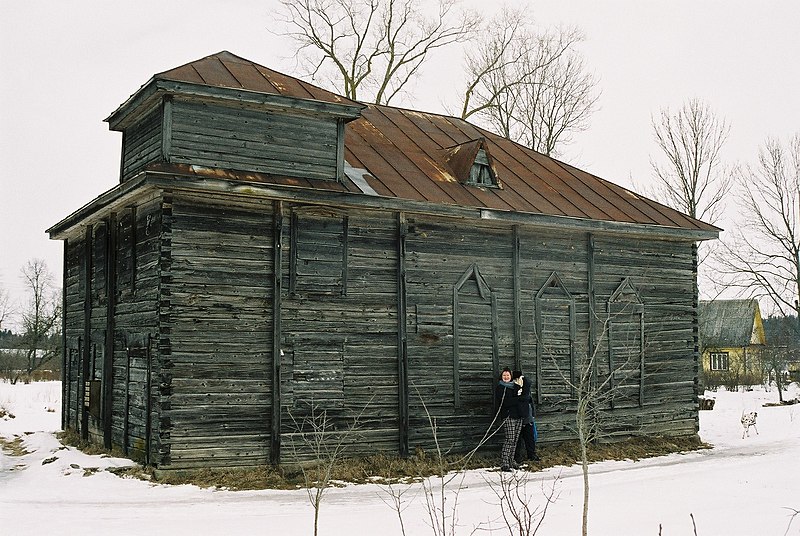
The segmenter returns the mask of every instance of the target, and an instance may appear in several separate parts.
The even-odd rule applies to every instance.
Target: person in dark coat
[[[522,390],[521,394],[518,398],[520,407],[519,411],[523,418],[523,424],[520,433],[517,447],[516,448],[515,460],[518,464],[522,462],[523,454],[523,450],[528,461],[541,461],[536,451],[536,439],[534,431],[534,421],[535,411],[531,391],[532,382],[524,376],[521,370],[515,370],[512,374],[512,381],[521,386]]]
[[[512,371],[508,368],[504,368],[500,376],[496,389],[495,395],[497,411],[497,416],[502,422],[504,433],[504,441],[501,452],[501,470],[506,472],[518,467],[514,459],[517,442],[523,423],[523,417],[519,400],[522,393],[522,387],[512,382]]]

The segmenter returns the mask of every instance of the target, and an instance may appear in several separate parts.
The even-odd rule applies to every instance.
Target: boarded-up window
[[[108,229],[106,224],[102,224],[95,227],[93,243],[92,276],[92,284],[93,296],[100,304],[105,303],[106,293],[106,253],[107,233]]]
[[[536,361],[537,369],[536,382],[537,400],[539,404],[556,405],[565,403],[574,396],[575,373],[574,345],[575,335],[575,305],[573,297],[566,289],[557,273],[554,272],[536,294],[535,305]]]
[[[116,287],[119,293],[126,291],[135,293],[136,261],[136,208],[132,207],[121,215],[117,225],[117,246],[116,259],[117,265],[116,269],[117,275]]]
[[[348,223],[347,216],[339,213],[303,212],[292,213],[291,225],[290,294],[346,295],[347,290],[347,243]]]
[[[498,356],[496,330],[496,303],[494,294],[481,275],[477,266],[473,265],[460,279],[454,287],[453,296],[454,372],[454,402],[456,407],[475,408],[490,408],[498,366]]]
[[[609,386],[611,390],[611,408],[638,406],[643,403],[644,358],[644,306],[637,291],[629,279],[625,279],[608,300],[607,305],[608,322],[607,323],[608,369],[611,375]]]
[[[77,262],[78,290],[78,295],[81,301],[85,300],[87,292],[87,272],[90,268],[91,264],[91,254],[88,250],[87,244],[87,240],[90,240],[91,233],[91,229],[87,227],[87,231],[84,235],[84,238],[79,242],[74,242],[73,245]]]

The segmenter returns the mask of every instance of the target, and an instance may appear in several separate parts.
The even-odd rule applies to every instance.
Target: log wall
[[[345,434],[351,454],[404,453],[434,448],[433,421],[440,446],[453,451],[472,449],[494,425],[493,393],[500,367],[521,368],[534,383],[541,441],[559,441],[574,438],[574,390],[563,377],[576,378],[579,365],[593,355],[601,379],[612,373],[617,392],[600,406],[606,439],[639,434],[693,434],[697,431],[696,382],[695,255],[692,243],[541,229],[525,226],[380,210],[346,210],[235,195],[191,193],[167,190],[113,216],[66,244],[65,290],[69,393],[65,400],[65,421],[81,430],[82,367],[88,363],[87,378],[105,382],[106,351],[113,352],[110,412],[88,417],[86,428],[98,442],[109,432],[113,444],[123,446],[130,456],[164,468],[251,465],[313,458],[313,433],[323,427],[330,440]],[[497,447],[499,436],[490,439],[486,447]]]

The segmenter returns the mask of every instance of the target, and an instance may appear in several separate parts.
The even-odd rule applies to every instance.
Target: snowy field
[[[20,435],[29,454],[18,456],[0,455],[0,535],[164,535],[313,535],[313,511],[304,490],[239,492],[203,489],[193,486],[166,486],[116,476],[101,469],[130,464],[127,460],[86,455],[71,448],[63,448],[53,434],[59,429],[60,382],[46,382],[27,385],[0,384],[0,405],[16,417],[0,417],[0,436],[10,440]],[[800,508],[800,406],[762,407],[763,402],[777,402],[777,392],[756,391],[705,393],[717,399],[715,410],[701,412],[701,439],[714,445],[714,449],[631,462],[607,462],[592,464],[589,533],[595,536],[693,535],[692,513],[699,536],[767,536],[800,535],[800,515],[792,520],[791,514]],[[320,509],[320,536],[375,534],[390,536],[403,534],[386,488],[378,485],[355,485],[329,490]],[[578,466],[554,468],[531,474],[527,486],[531,504],[546,504],[541,491],[555,490],[556,495],[538,535],[580,535],[582,496],[582,480]],[[465,477],[457,504],[456,534],[510,534],[500,518],[499,498],[492,491],[502,474],[490,471],[471,471]],[[403,520],[406,536],[431,534],[420,483],[393,488],[403,492]],[[743,439],[740,418],[743,411],[758,411],[758,435]],[[797,383],[784,396],[792,399],[798,395]],[[84,468],[100,469],[85,476]]]

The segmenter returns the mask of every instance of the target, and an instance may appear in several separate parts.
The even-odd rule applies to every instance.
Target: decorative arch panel
[[[495,294],[486,282],[477,265],[473,264],[460,278],[453,288],[453,364],[454,406],[459,407],[486,407],[493,393],[492,387],[499,370],[497,326],[497,307]]]
[[[536,337],[536,382],[537,404],[546,404],[551,406],[565,403],[575,395],[575,340],[576,336],[575,299],[565,286],[557,272],[553,272],[535,295],[535,312],[534,325]]]

